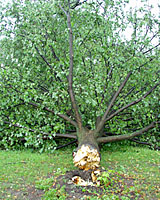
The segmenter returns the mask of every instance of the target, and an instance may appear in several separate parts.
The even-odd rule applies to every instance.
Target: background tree
[[[157,142],[159,132],[159,86],[160,82],[159,77],[160,72],[158,68],[160,64],[159,55],[159,38],[160,34],[158,17],[153,15],[151,7],[146,5],[142,8],[126,10],[127,1],[42,1],[23,1],[16,0],[1,9],[1,32],[3,36],[1,40],[1,67],[0,71],[1,99],[1,139],[0,146],[7,148],[23,144],[28,147],[40,148],[40,151],[53,149],[56,145],[54,141],[55,136],[78,139],[78,151],[75,155],[74,161],[77,166],[84,169],[97,167],[100,161],[99,144],[133,138],[141,135],[152,129],[146,136]],[[129,39],[126,34],[129,26],[132,33]]]

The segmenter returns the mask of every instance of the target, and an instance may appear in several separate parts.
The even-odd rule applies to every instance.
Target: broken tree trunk
[[[77,151],[73,156],[74,165],[80,169],[87,170],[92,169],[94,170],[99,167],[100,161],[100,154],[98,144],[93,131],[91,130],[86,129],[88,128],[84,128],[79,132],[77,133],[78,139],[79,144],[78,145]]]

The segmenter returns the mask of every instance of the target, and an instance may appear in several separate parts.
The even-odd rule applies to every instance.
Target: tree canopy
[[[129,2],[125,0],[112,1],[114,0],[62,1],[55,0],[25,1],[15,0],[10,4],[1,7],[1,31],[2,37],[0,41],[1,45],[0,92],[0,106],[1,139],[0,146],[5,148],[14,147],[23,144],[27,147],[33,147],[41,149],[41,151],[54,149],[56,145],[54,141],[55,136],[59,137],[78,138],[71,132],[78,132],[81,126],[86,127],[90,130],[96,130],[97,133],[102,132],[98,142],[103,142],[116,141],[124,139],[131,139],[130,135],[137,136],[152,128],[146,138],[152,142],[158,142],[160,117],[160,72],[159,68],[160,64],[160,30],[159,17],[153,15],[151,7],[144,3],[144,7],[135,9],[125,9]]]

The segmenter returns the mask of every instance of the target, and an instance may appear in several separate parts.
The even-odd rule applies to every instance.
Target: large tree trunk
[[[86,170],[93,169],[93,170],[99,167],[100,159],[100,154],[97,140],[93,131],[86,128],[82,128],[82,130],[77,132],[78,142],[79,142],[78,145],[77,152],[72,156],[75,158],[73,158],[75,166],[76,166],[81,169]]]

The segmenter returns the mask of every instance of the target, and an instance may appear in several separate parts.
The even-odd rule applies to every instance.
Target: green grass
[[[33,153],[30,151],[0,151],[0,199],[14,199],[14,197],[10,197],[13,192],[13,190],[20,191],[24,190],[23,191],[25,192],[30,185],[34,185],[36,181],[51,174],[53,174],[58,171],[61,173],[65,172],[66,169],[73,169],[71,149],[65,149],[65,151],[61,150],[62,151],[57,151],[53,154],[47,154],[45,153],[41,154],[37,153]]]
[[[101,156],[102,154],[102,159],[101,164],[106,168],[104,169],[110,168],[121,173],[122,174],[127,177],[130,178],[134,179],[134,183],[137,190],[139,190],[143,193],[144,199],[151,200],[156,199],[160,199],[160,152],[147,149],[148,148],[141,148],[126,146],[116,146],[115,149],[113,145],[113,148],[108,148],[104,151],[102,151]]]
[[[36,182],[45,178],[51,176],[55,175],[55,173],[63,173],[67,170],[71,170],[75,169],[72,162],[72,149],[66,149],[56,151],[52,154],[48,154],[44,153],[41,154],[29,151],[0,151],[0,199],[7,200],[17,199],[18,192],[23,192],[22,200],[24,198],[25,192],[27,193],[30,186],[34,187]],[[136,190],[140,190],[145,200],[146,199],[160,199],[160,194],[157,192],[160,188],[160,152],[154,151],[144,148],[133,147],[127,146],[113,145],[110,147],[106,147],[102,149],[101,154],[102,158],[101,162],[101,166],[107,169],[112,169],[119,172],[126,177],[134,179],[134,186]]]

